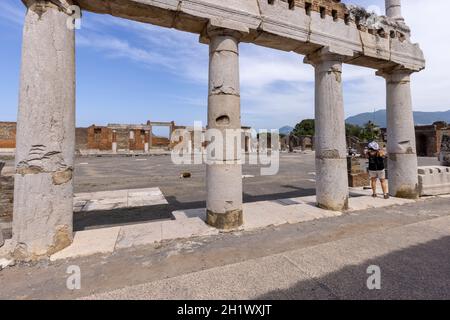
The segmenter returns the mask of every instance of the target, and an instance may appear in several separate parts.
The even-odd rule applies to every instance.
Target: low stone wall
[[[450,194],[450,167],[438,166],[429,166],[427,167],[419,167],[418,171],[419,177],[419,188],[420,196],[432,196],[437,195]]]

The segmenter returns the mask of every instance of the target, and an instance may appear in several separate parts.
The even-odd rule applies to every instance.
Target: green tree
[[[293,131],[293,134],[299,137],[302,136],[314,136],[315,134],[315,120],[313,119],[305,119],[296,125]]]
[[[364,125],[363,130],[363,139],[366,141],[371,141],[376,140],[379,138],[380,134],[380,128],[371,121],[370,121]]]

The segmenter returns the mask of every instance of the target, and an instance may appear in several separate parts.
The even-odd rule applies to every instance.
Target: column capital
[[[376,72],[376,75],[385,78],[387,81],[392,82],[409,82],[410,76],[410,75],[414,73],[415,71],[401,67],[393,67],[395,68],[381,69]]]
[[[44,12],[48,9],[50,8],[57,9],[70,15],[72,14],[71,10],[68,8],[73,5],[74,5],[74,0],[22,0],[23,4],[29,9],[40,13]]]
[[[353,51],[345,49],[339,49],[328,47],[324,47],[312,53],[307,55],[304,60],[304,63],[309,64],[315,66],[323,62],[328,61],[343,62],[347,59],[353,57]]]
[[[249,28],[243,24],[236,22],[214,18],[210,20],[200,36],[200,42],[205,44],[209,44],[212,38],[219,36],[228,36],[236,38],[239,41],[245,36],[249,34]]]

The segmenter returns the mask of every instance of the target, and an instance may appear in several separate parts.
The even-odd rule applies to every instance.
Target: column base
[[[243,225],[243,210],[239,209],[238,210],[234,210],[223,213],[215,213],[207,209],[207,224],[215,228],[223,230],[228,230],[235,229]]]
[[[341,211],[348,210],[349,208],[349,198],[347,197],[344,202],[343,204],[326,204],[318,202],[317,205],[320,208],[325,210],[334,211]]]
[[[391,194],[391,196],[398,198],[408,199],[412,199],[414,200],[419,198],[419,193],[417,185],[416,188],[408,186],[404,186],[406,187],[401,187],[397,190],[396,190],[395,194]]]

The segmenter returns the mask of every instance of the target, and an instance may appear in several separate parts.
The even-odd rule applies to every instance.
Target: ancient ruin
[[[388,143],[390,182],[390,193],[396,197],[414,198],[418,196],[417,160],[411,97],[410,75],[425,68],[424,56],[419,46],[410,42],[410,31],[402,18],[400,0],[386,0],[386,16],[379,17],[360,8],[345,5],[338,0],[182,0],[22,0],[27,7],[24,25],[16,158],[13,234],[14,256],[18,258],[48,256],[68,246],[72,242],[73,178],[75,139],[75,31],[68,27],[68,20],[73,13],[71,5],[78,5],[82,10],[115,16],[198,34],[201,42],[210,46],[210,62],[208,112],[208,128],[222,129],[241,129],[239,75],[239,43],[244,42],[305,55],[305,62],[314,65],[316,86],[316,140],[317,206],[340,211],[348,206],[348,186],[342,81],[342,64],[346,63],[371,68],[386,79],[388,123]],[[221,164],[207,165],[207,220],[210,225],[223,229],[232,229],[241,225],[245,216],[242,207],[242,187],[241,166],[225,156]]]
[[[450,134],[446,135],[445,134],[442,138],[441,144],[441,148],[439,156],[440,161],[443,166],[449,166],[450,168]]]

